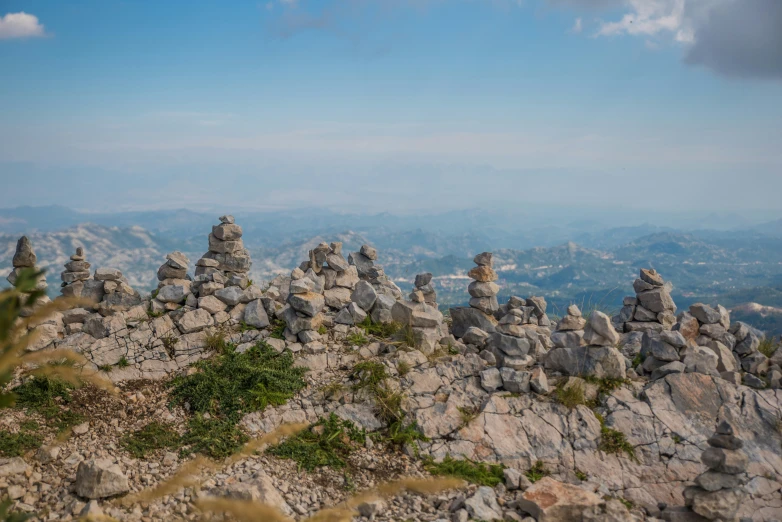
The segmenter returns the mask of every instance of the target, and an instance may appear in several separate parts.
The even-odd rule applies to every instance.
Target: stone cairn
[[[251,267],[251,260],[248,252],[244,247],[242,236],[243,232],[241,227],[235,223],[233,215],[224,215],[219,218],[220,225],[213,226],[212,231],[208,237],[209,250],[196,263],[195,276],[204,275],[212,275],[218,271],[227,279],[234,276],[240,277],[246,277]]]
[[[7,281],[13,286],[15,286],[20,272],[25,269],[32,269],[35,271],[40,271],[36,264],[37,262],[37,257],[27,236],[22,236],[17,243],[15,253],[12,260],[13,270],[7,277]],[[48,287],[45,276],[40,276],[36,289],[44,290]]]
[[[495,315],[500,317],[498,324],[492,333],[485,332],[476,327],[469,327],[461,340],[466,343],[483,347],[480,356],[490,365],[494,367],[481,372],[481,382],[484,389],[490,392],[500,388],[516,393],[527,393],[532,389],[538,393],[548,393],[547,379],[541,367],[532,368],[551,346],[549,325],[550,321],[546,313],[547,302],[541,297],[530,297],[525,299],[512,295],[507,304],[500,306]]]
[[[366,244],[361,246],[359,252],[355,252],[348,255],[348,260],[349,264],[356,267],[358,275],[361,280],[369,282],[373,287],[378,295],[385,295],[395,300],[400,300],[403,296],[402,292],[397,285],[390,280],[385,274],[383,268],[375,263],[378,258],[378,254],[376,249]]]
[[[690,486],[684,489],[685,506],[707,520],[732,521],[736,520],[738,510],[746,493],[741,486],[742,476],[747,471],[748,459],[746,453],[742,451],[743,441],[735,436],[733,426],[725,420],[716,427],[716,433],[706,441],[710,447],[702,453],[701,460],[709,469],[695,479],[695,486]]]
[[[600,378],[622,379],[626,378],[626,359],[615,347],[621,339],[616,331],[609,317],[600,311],[593,311],[584,327],[583,340],[586,346],[560,347],[552,349],[545,357],[545,368],[572,376],[592,376]]]
[[[670,294],[672,287],[671,283],[666,283],[660,275],[653,269],[641,269],[639,278],[635,280],[633,286],[636,293],[636,297],[624,297],[623,306],[618,315],[613,318],[613,322],[618,332],[655,331],[670,330],[676,321],[676,306]]]
[[[551,338],[554,347],[563,348],[575,348],[584,345],[584,329],[586,325],[586,321],[577,305],[572,304],[568,306],[566,315],[557,323],[556,329]]]
[[[730,315],[728,310],[719,304],[716,308],[700,303],[694,303],[687,311],[680,314],[674,329],[681,333],[689,342],[692,353],[698,353],[701,359],[708,360],[708,368],[701,372],[716,375],[735,384],[742,384],[742,370],[744,384],[756,388],[764,388],[767,384],[759,377],[768,375],[772,387],[779,387],[782,376],[778,364],[774,368],[768,357],[758,351],[762,333],[742,322],[730,323]]]
[[[140,294],[130,286],[127,280],[119,269],[113,268],[97,268],[94,274],[94,283],[90,283],[90,293],[93,295],[85,295],[84,290],[81,297],[89,297],[99,301],[97,311],[104,317],[129,310],[143,302]],[[102,293],[100,300],[97,296]],[[86,283],[84,288],[87,289]]]
[[[468,291],[471,297],[468,307],[451,308],[450,313],[453,321],[452,332],[456,338],[463,338],[470,327],[474,327],[488,334],[493,333],[498,323],[493,314],[500,309],[496,297],[499,292],[499,286],[494,282],[499,278],[493,268],[493,253],[485,252],[475,256],[474,261],[478,265],[467,273],[473,280],[468,287]]]
[[[393,320],[411,329],[416,348],[427,356],[435,352],[442,339],[448,336],[447,328],[443,321],[443,314],[437,309],[436,294],[431,283],[432,279],[432,273],[425,273],[416,275],[414,288],[409,297],[411,301],[397,300],[391,310]]]
[[[187,272],[189,260],[183,253],[176,251],[166,255],[166,261],[159,268],[157,272],[158,284],[157,293],[150,302],[150,311],[157,313],[177,310],[183,303],[194,309],[197,305],[196,297],[191,291],[192,281]]]
[[[64,265],[65,269],[61,274],[62,284],[60,289],[63,296],[81,297],[85,282],[91,278],[90,270],[91,264],[86,261],[83,247],[78,247],[73,255],[70,256],[70,260]]]

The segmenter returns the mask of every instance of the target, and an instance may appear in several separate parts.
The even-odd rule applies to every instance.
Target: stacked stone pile
[[[613,318],[614,327],[620,332],[628,332],[654,330],[655,331],[670,330],[676,321],[676,306],[670,294],[672,287],[671,283],[667,282],[653,269],[641,269],[639,278],[635,280],[633,286],[636,293],[635,297],[625,297],[623,307],[618,315]]]
[[[552,334],[551,339],[554,346],[560,348],[575,348],[584,345],[584,329],[586,325],[586,321],[577,305],[571,304],[567,309],[566,315],[557,323],[555,332]]]
[[[433,353],[442,339],[448,336],[447,328],[443,321],[443,314],[439,311],[435,300],[436,294],[431,284],[432,278],[432,273],[426,273],[415,276],[415,287],[410,295],[410,301],[396,301],[391,310],[392,319],[405,326],[411,328],[416,347],[426,355]]]
[[[220,225],[213,226],[212,231],[208,237],[209,249],[196,264],[195,276],[208,275],[220,272],[226,279],[234,275],[241,277],[249,273],[251,266],[251,260],[248,252],[244,247],[242,236],[243,232],[241,227],[235,223],[234,217],[229,215],[219,217]]]
[[[351,266],[355,266],[360,279],[369,282],[373,287],[378,295],[385,295],[396,300],[400,300],[403,296],[401,291],[398,286],[389,279],[385,274],[382,266],[376,264],[378,257],[378,253],[376,249],[366,244],[361,246],[359,252],[355,252],[348,255],[348,261]]]
[[[600,311],[593,311],[590,316],[584,328],[583,340],[587,346],[553,348],[545,357],[545,367],[550,370],[573,376],[591,376],[602,378],[622,379],[626,378],[626,368],[629,362],[615,347],[621,339],[615,329],[609,317]]]
[[[17,243],[15,253],[12,260],[13,270],[7,277],[7,281],[14,287],[20,273],[23,269],[32,269],[36,271],[40,271],[36,264],[37,262],[37,257],[27,236],[22,236]],[[47,288],[47,283],[45,277],[41,276],[36,287],[43,290]]]
[[[90,270],[91,264],[86,261],[83,247],[78,247],[68,262],[64,265],[65,269],[61,274],[62,285],[61,294],[68,296],[80,296],[85,282],[90,279]]]
[[[85,296],[84,290],[81,297],[90,297],[97,301],[97,297],[102,294],[97,310],[102,316],[107,316],[126,311],[141,304],[142,299],[138,291],[134,290],[129,284],[127,280],[119,269],[113,268],[97,268],[93,276],[95,283],[91,283],[90,288],[93,295]]]
[[[499,307],[495,315],[499,320],[494,332],[485,332],[486,338],[484,345],[485,350],[482,356],[490,363],[494,362],[498,367],[509,367],[515,369],[526,368],[545,354],[551,346],[551,339],[550,322],[546,314],[547,303],[543,297],[529,297],[525,299],[512,295],[507,303]],[[482,334],[473,326],[469,331],[467,338]]]
[[[742,322],[731,323],[729,311],[719,304],[716,308],[700,303],[694,303],[687,311],[680,314],[674,329],[679,332],[690,342],[693,354],[707,352],[705,356],[711,360],[712,374],[716,371],[722,378],[738,384],[742,381],[742,371],[744,384],[757,388],[765,388],[767,383],[761,377],[767,377],[769,385],[778,389],[782,380],[782,371],[776,361],[772,361],[758,349],[763,333]]]
[[[708,520],[730,521],[737,520],[737,513],[746,494],[741,486],[749,461],[748,457],[742,449],[743,441],[735,436],[733,425],[723,420],[717,427],[713,436],[707,440],[709,448],[702,453],[701,460],[709,469],[695,479],[696,485],[685,488],[684,495],[686,507]]]
[[[468,272],[468,276],[473,280],[468,287],[471,298],[468,307],[460,307],[449,309],[453,321],[452,332],[456,338],[462,338],[467,332],[469,328],[474,327],[488,334],[493,333],[498,323],[493,314],[499,310],[497,296],[500,287],[494,282],[499,278],[493,268],[493,253],[485,252],[475,256],[474,261],[477,266]]]
[[[192,281],[187,272],[189,260],[183,253],[176,251],[166,255],[166,260],[157,271],[158,285],[157,291],[150,303],[150,310],[154,313],[177,310],[183,303],[192,308],[196,307],[196,298],[191,292]]]

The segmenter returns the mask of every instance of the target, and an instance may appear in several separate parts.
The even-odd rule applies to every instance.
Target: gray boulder
[[[82,461],[78,467],[74,486],[77,494],[84,498],[92,499],[105,498],[123,494],[130,490],[128,480],[119,466],[110,459],[95,459],[88,461]]]

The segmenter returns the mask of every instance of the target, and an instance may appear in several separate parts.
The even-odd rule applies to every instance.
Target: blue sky
[[[775,213],[782,184],[782,56],[778,32],[782,14],[778,0],[275,0],[260,2],[71,0],[0,1],[0,101],[0,175],[5,181],[0,206],[60,203],[83,209],[207,206],[233,202],[240,207],[265,208],[317,205],[356,210],[426,210],[494,205],[540,204],[626,207],[662,211],[688,205],[695,209]]]

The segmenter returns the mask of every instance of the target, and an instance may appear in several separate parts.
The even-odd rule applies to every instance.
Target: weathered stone
[[[677,324],[673,327],[674,330],[679,332],[685,339],[694,340],[698,337],[700,325],[697,319],[693,315],[688,312],[682,312],[679,316]]]
[[[658,313],[667,310],[675,311],[676,307],[671,297],[667,287],[658,287],[651,290],[638,293],[637,296],[641,305],[653,312]]]
[[[664,285],[664,281],[662,277],[653,269],[643,269],[643,267],[640,271],[640,278],[645,282],[651,285],[656,287],[660,287]]]
[[[84,461],[79,464],[74,485],[77,495],[90,499],[106,498],[126,493],[130,490],[127,477],[123,473],[120,467],[110,459],[95,459],[88,461]]]
[[[744,356],[757,352],[760,345],[760,338],[753,332],[751,331],[747,333],[744,339],[736,344],[733,350],[738,354]]]
[[[660,339],[665,342],[677,348],[683,348],[687,345],[687,341],[682,333],[678,331],[670,331],[666,330],[659,333]]]
[[[626,378],[626,367],[625,360],[619,351],[611,347],[593,346],[573,348],[556,348],[548,352],[545,358],[545,368],[555,371],[559,371],[568,375],[581,375],[601,378],[622,379]]]
[[[493,265],[493,254],[490,252],[483,252],[475,256],[473,260],[476,265],[492,267]]]
[[[736,475],[716,472],[709,470],[700,475],[695,479],[695,483],[706,491],[717,491],[721,489],[728,489],[736,487],[739,485],[739,477]]]
[[[530,373],[525,371],[518,371],[508,367],[504,367],[500,369],[500,373],[503,383],[503,388],[513,393],[528,393],[530,389]]]
[[[214,296],[207,296],[205,297],[198,298],[198,308],[204,309],[208,312],[213,315],[221,311],[226,310],[227,306],[224,302]]]
[[[158,269],[157,273],[157,277],[159,281],[163,281],[167,279],[182,279],[186,278],[187,274],[186,268],[177,268],[171,267],[167,262]]]
[[[701,515],[710,520],[719,520],[730,521],[735,520],[737,512],[745,495],[737,488],[732,489],[725,489],[711,492],[707,491],[698,491],[693,494],[691,507],[694,512]]]
[[[639,305],[635,307],[633,318],[636,321],[648,322],[657,320],[657,313],[651,311],[642,306]]]
[[[605,340],[612,346],[617,344],[620,338],[613,326],[609,317],[605,314],[596,310],[590,314],[588,325],[592,330]],[[598,344],[593,342],[587,338],[587,330],[585,327],[585,341],[591,344]]]
[[[548,477],[544,477],[536,482],[524,492],[518,502],[519,508],[532,515],[539,522],[581,522],[584,511],[598,506],[604,502],[600,496],[573,485],[565,484]]]
[[[682,362],[678,361],[674,361],[666,364],[655,369],[651,374],[650,379],[654,381],[674,373],[683,373],[687,367]]]
[[[335,285],[338,286],[353,289],[359,281],[359,274],[355,266],[351,266],[342,272],[337,272],[335,280]]]
[[[122,274],[120,270],[113,268],[99,268],[95,270],[94,279],[98,281],[116,281],[122,279]]]
[[[469,327],[466,331],[462,337],[462,341],[465,343],[474,345],[479,347],[484,345],[489,336],[489,334],[479,328],[475,327]]]
[[[215,297],[229,306],[234,306],[240,303],[243,295],[243,290],[239,287],[228,287],[214,291],[214,297]]]
[[[718,364],[718,356],[710,349],[698,346],[690,346],[683,351],[684,355],[683,363],[685,364],[687,372],[693,372],[711,375],[718,374],[716,369]]]
[[[196,309],[185,313],[175,322],[181,333],[186,334],[199,331],[213,324],[212,315],[204,309]]]
[[[260,329],[268,327],[270,322],[262,302],[259,298],[248,303],[244,312],[244,322],[248,325]]]
[[[551,336],[551,340],[555,347],[566,348],[573,348],[584,345],[583,336],[584,332],[581,330],[576,330],[572,331],[560,331],[554,332]]]
[[[719,324],[721,319],[721,314],[716,309],[702,303],[695,303],[689,307],[690,314],[696,318],[701,324]]]
[[[465,500],[464,505],[469,514],[473,519],[489,521],[494,520],[499,520],[503,518],[502,509],[497,502],[496,495],[492,488],[485,486],[480,486],[472,496]]]
[[[61,280],[65,283],[72,283],[78,281],[85,281],[89,279],[90,275],[89,269],[82,271],[65,271],[61,273]]]
[[[359,281],[356,285],[349,299],[354,302],[365,311],[369,312],[377,299],[377,293],[372,285],[366,281]]]
[[[500,370],[496,368],[490,368],[480,372],[481,385],[483,389],[490,393],[502,387],[502,379],[500,374]]]
[[[547,394],[549,391],[549,386],[547,378],[545,373],[542,367],[536,367],[532,372],[530,378],[530,385],[533,391],[539,394]]]
[[[498,321],[493,317],[485,314],[479,310],[469,307],[450,308],[450,314],[453,322],[451,330],[453,335],[457,338],[461,338],[469,327],[476,327],[490,334],[494,332]]]
[[[158,292],[155,298],[159,301],[165,303],[182,303],[190,292],[189,288],[182,285],[169,285],[161,288]]]
[[[494,296],[490,297],[471,298],[469,302],[470,306],[490,315],[494,314],[495,312],[499,310],[499,304],[496,297]]]
[[[516,357],[524,356],[528,354],[531,346],[530,342],[527,338],[523,338],[507,335],[499,332],[495,332],[490,334],[486,344],[489,347],[497,349],[507,356]]]
[[[229,224],[227,223],[212,227],[212,234],[218,239],[224,241],[232,241],[240,239],[243,234],[242,227],[233,223]]]
[[[361,246],[360,253],[368,259],[373,261],[378,259],[378,255],[376,249],[366,244]]]
[[[725,345],[718,341],[712,340],[706,345],[718,356],[717,369],[718,372],[724,372],[728,371],[731,372],[736,370],[735,360],[731,351]]]
[[[586,324],[586,320],[582,316],[569,315],[565,315],[558,323],[556,327],[557,331],[566,331],[583,330]]]
[[[722,448],[732,450],[740,450],[743,446],[743,441],[733,435],[716,433],[706,441],[712,447]]]
[[[415,303],[403,301],[397,301],[393,306],[391,311],[393,319],[403,325],[409,325],[414,327],[433,328],[438,326],[442,321],[442,314],[435,308],[424,303]]]
[[[737,450],[730,450],[721,448],[710,447],[703,452],[701,458],[702,462],[712,470],[720,473],[737,474],[745,472],[748,464],[748,457],[743,451]]]
[[[633,286],[635,292],[638,293],[651,290],[655,288],[654,286],[646,282],[639,278],[634,281]]]
[[[30,268],[35,267],[37,261],[37,257],[32,248],[31,242],[27,236],[22,236],[17,242],[15,253],[12,260],[12,266],[15,268]]]
[[[498,276],[492,268],[488,266],[477,266],[468,272],[468,276],[473,279],[477,281],[484,282],[492,282],[497,280]]]

